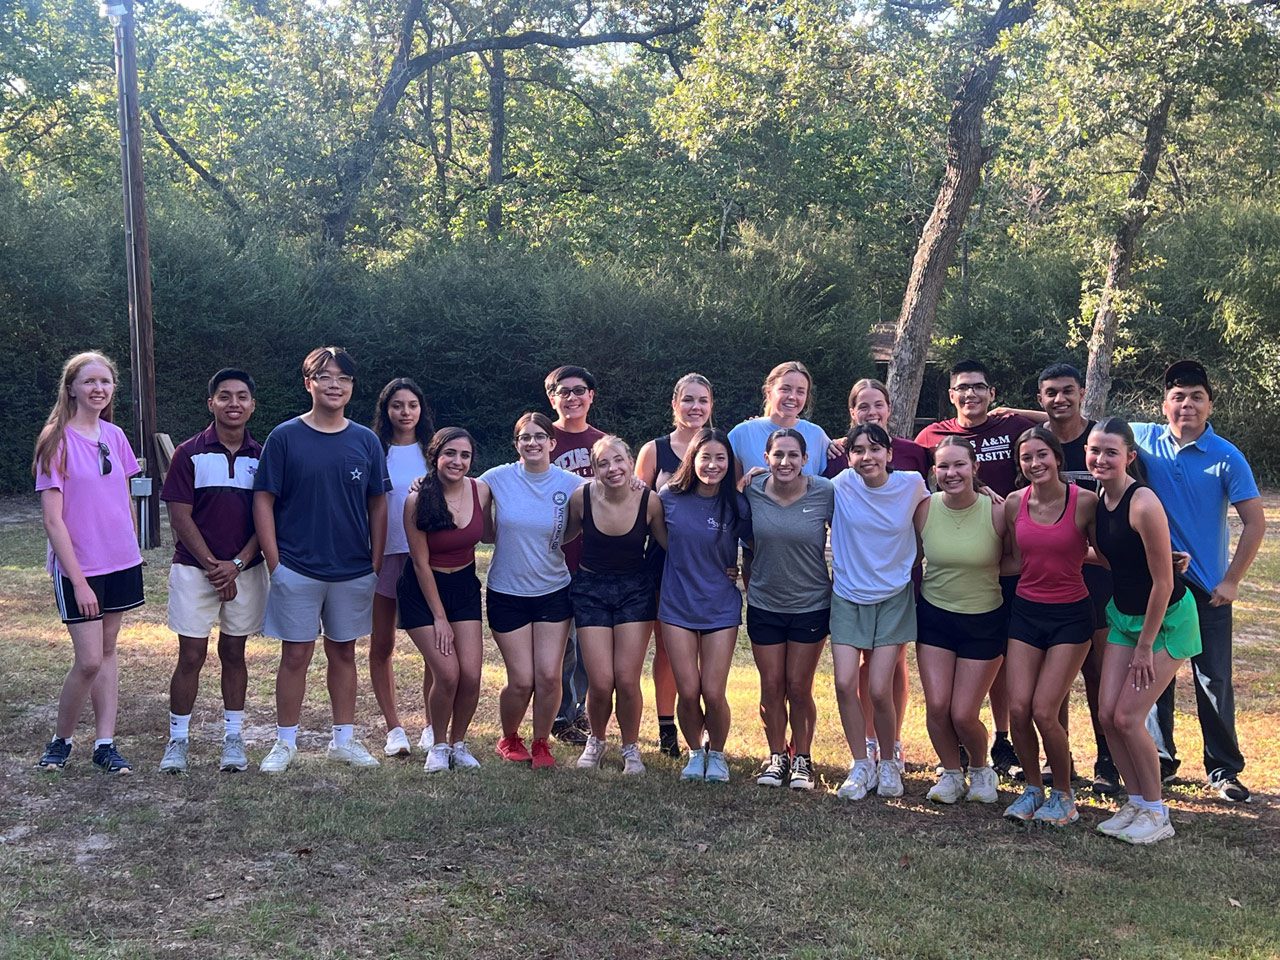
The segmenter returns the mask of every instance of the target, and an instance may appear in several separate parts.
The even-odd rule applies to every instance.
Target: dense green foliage
[[[983,4],[885,4],[852,0],[594,5],[555,0],[465,4],[382,0],[229,0],[203,13],[158,0],[140,8],[140,54],[151,222],[160,427],[180,439],[203,422],[203,380],[222,363],[244,363],[260,378],[259,433],[302,406],[297,364],[308,348],[325,341],[348,345],[362,366],[353,415],[366,420],[382,381],[406,373],[422,380],[442,423],[465,423],[482,438],[484,463],[501,461],[512,416],[542,403],[541,376],[558,362],[584,362],[602,382],[594,421],[639,442],[664,427],[671,381],[694,368],[716,381],[722,424],[755,412],[761,376],[780,359],[802,358],[818,376],[818,420],[832,433],[844,425],[843,394],[854,378],[873,372],[866,333],[895,319],[911,259],[942,169],[949,98]],[[1041,2],[1029,27],[1007,38],[1009,68],[988,117],[991,159],[939,312],[937,359],[974,354],[990,360],[1006,401],[1028,404],[1039,367],[1065,357],[1081,364],[1111,236],[1138,158],[1141,117],[1163,89],[1178,92],[1117,344],[1113,406],[1153,416],[1158,372],[1174,356],[1199,355],[1222,382],[1216,420],[1268,476],[1280,476],[1280,457],[1263,433],[1280,409],[1280,190],[1274,180],[1280,125],[1276,5],[1177,0]],[[31,443],[66,354],[94,345],[127,362],[110,29],[89,0],[7,0],[0,7],[0,332],[15,362],[0,389],[0,489],[25,488]],[[649,43],[560,50],[537,44],[505,52],[501,182],[491,182],[492,53],[447,57],[414,77],[392,109],[367,176],[353,186],[339,175],[369,135],[410,7],[407,56],[418,57],[466,39],[538,29],[568,37],[703,17],[696,27]],[[324,239],[326,218],[347,199],[353,204],[341,246]],[[209,175],[204,179],[159,136],[159,125]],[[938,413],[932,392],[920,415]]]

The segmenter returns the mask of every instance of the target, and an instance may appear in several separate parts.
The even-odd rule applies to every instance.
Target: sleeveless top
[[[445,568],[455,568],[467,566],[475,561],[475,546],[482,539],[484,527],[484,519],[475,479],[468,478],[472,492],[473,510],[472,518],[464,528],[431,531],[426,534],[431,565]]]
[[[635,574],[649,572],[649,563],[646,558],[646,544],[648,537],[647,506],[650,490],[642,490],[637,518],[630,530],[620,535],[610,535],[602,532],[595,526],[592,512],[590,483],[583,492],[582,541],[581,567],[589,572],[615,574]]]
[[[928,515],[921,533],[924,557],[923,598],[935,606],[954,613],[981,614],[997,610],[1003,602],[999,579],[999,567],[1004,545],[993,527],[991,516],[992,505],[989,498],[979,495],[975,503],[962,510],[952,510],[943,503],[943,492],[932,494]]]
[[[682,460],[674,451],[669,434],[655,438],[655,448],[657,456],[657,467],[659,474],[664,472],[670,475],[674,475],[680,467]]]
[[[1015,521],[1015,537],[1021,556],[1021,570],[1016,592],[1019,597],[1038,603],[1063,604],[1078,602],[1088,597],[1088,591],[1083,579],[1082,568],[1087,551],[1087,538],[1077,527],[1075,520],[1079,488],[1069,482],[1066,486],[1065,508],[1062,515],[1052,524],[1037,523],[1029,514],[1030,487],[1022,498]]]
[[[1113,509],[1108,509],[1101,494],[1096,516],[1096,536],[1098,549],[1111,567],[1114,591],[1113,602],[1120,613],[1132,616],[1144,616],[1153,585],[1144,545],[1140,535],[1131,525],[1129,515],[1132,497],[1139,488],[1147,485],[1135,482],[1127,489]],[[1187,588],[1182,577],[1175,569],[1173,587],[1169,601],[1170,606],[1181,600]]]

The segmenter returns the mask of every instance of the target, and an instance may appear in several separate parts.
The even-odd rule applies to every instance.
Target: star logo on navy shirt
[[[363,475],[361,470],[359,468],[351,469],[351,480],[356,481],[361,480]]]

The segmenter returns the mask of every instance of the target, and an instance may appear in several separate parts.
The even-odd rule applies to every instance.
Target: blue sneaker
[[[64,768],[72,749],[72,742],[56,736],[50,740],[37,764],[38,768],[45,770],[60,770]]]
[[[1003,817],[1023,821],[1031,821],[1045,803],[1043,787],[1027,786],[1019,797],[1005,809]]]
[[[92,758],[93,764],[106,773],[122,775],[132,773],[132,766],[118,752],[113,742],[96,746]]]
[[[706,754],[705,769],[705,780],[715,782],[728,782],[730,778],[730,773],[724,753],[720,751],[708,750]]]
[[[1050,792],[1049,800],[1034,813],[1033,821],[1040,823],[1045,823],[1060,827],[1065,827],[1077,821],[1079,817],[1073,798],[1069,793],[1055,789]]]
[[[688,762],[681,773],[681,780],[705,780],[707,771],[707,755],[702,749],[690,750]]]

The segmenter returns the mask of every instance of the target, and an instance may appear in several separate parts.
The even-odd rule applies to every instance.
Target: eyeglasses
[[[570,396],[581,397],[587,393],[589,388],[583,385],[579,385],[572,387],[565,387],[553,388],[549,393],[549,395],[561,398],[566,398]]]
[[[99,454],[100,475],[105,476],[110,474],[113,468],[110,458],[110,449],[105,442],[100,441],[97,443]]]
[[[515,437],[516,442],[524,444],[543,443],[550,439],[548,435],[544,433],[538,433],[536,434],[520,434]]]
[[[954,385],[950,389],[959,394],[970,393],[968,392],[977,393],[984,392],[990,389],[989,383],[981,382],[976,383],[966,383]]]
[[[345,387],[351,386],[354,381],[354,377],[345,374],[335,376],[330,374],[320,373],[311,378],[313,382],[325,387],[335,384]]]

